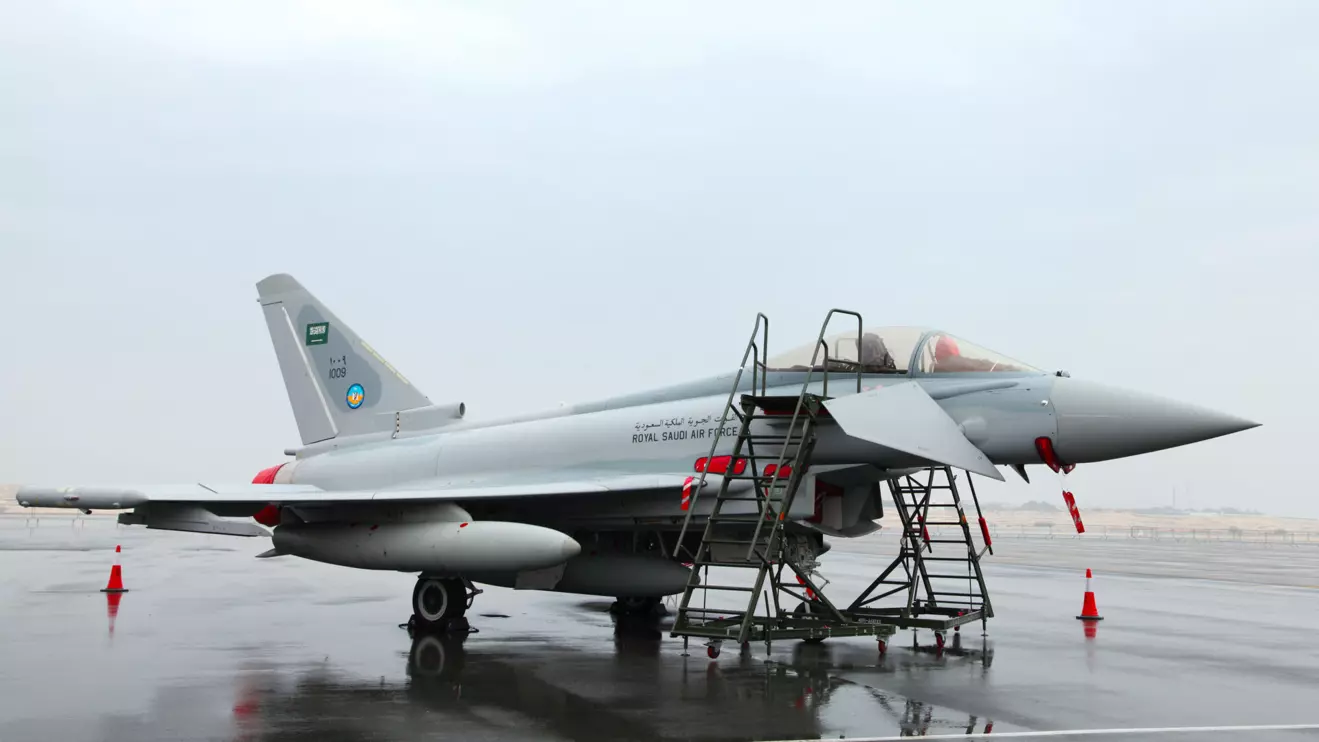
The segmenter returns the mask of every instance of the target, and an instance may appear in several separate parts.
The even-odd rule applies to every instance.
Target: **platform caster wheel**
[[[945,647],[945,637],[944,633],[940,632],[935,632],[935,639],[936,647],[938,651],[942,651]]]
[[[715,659],[719,657],[721,649],[719,645],[715,644],[707,645],[707,656],[711,659]]]
[[[459,578],[430,578],[422,577],[417,581],[412,598],[413,618],[412,625],[420,630],[444,628],[450,622],[463,616],[467,608],[468,603],[465,585]]]
[[[885,656],[887,651],[887,643],[884,639],[879,639],[877,643],[878,643],[878,652],[881,657]]]

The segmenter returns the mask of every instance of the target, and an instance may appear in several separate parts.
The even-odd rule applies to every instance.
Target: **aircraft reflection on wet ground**
[[[428,735],[488,739],[524,739],[529,736],[573,740],[711,740],[796,739],[838,736],[822,718],[833,704],[841,704],[840,714],[864,714],[871,731],[914,736],[937,732],[993,732],[993,721],[912,699],[834,676],[833,647],[797,643],[788,662],[766,661],[764,655],[743,650],[737,662],[709,662],[703,653],[682,657],[660,650],[668,619],[615,618],[613,655],[559,649],[530,655],[524,646],[502,642],[487,644],[467,634],[436,634],[411,631],[403,682],[345,678],[329,666],[308,670],[289,687],[274,669],[247,673],[234,711],[240,739],[303,739],[416,738]],[[953,661],[992,663],[992,653],[961,649],[956,641],[943,652],[927,651]],[[896,656],[879,664],[897,672],[921,658]]]

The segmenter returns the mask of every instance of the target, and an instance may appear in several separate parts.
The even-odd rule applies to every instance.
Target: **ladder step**
[[[715,608],[705,608],[689,607],[680,611],[680,618],[685,615],[691,613],[698,613],[702,615],[715,615],[723,617],[729,617],[746,616],[746,610],[723,610]]]
[[[743,516],[729,515],[724,515],[717,519],[710,521],[718,525],[739,525],[754,526],[758,519],[758,513],[749,513]],[[713,540],[703,542],[709,544],[739,545],[744,546],[754,543],[747,538],[742,540]],[[759,541],[754,542],[758,547],[769,543],[769,534],[762,533]],[[769,525],[771,518],[767,517],[764,522]]]
[[[715,519],[711,519],[711,523],[728,525],[733,524],[746,525],[750,526],[755,524],[760,516],[756,512],[742,515],[722,515]],[[747,545],[753,543],[749,538],[742,540],[708,540],[704,543]],[[759,541],[753,542],[759,545],[767,544],[769,540],[769,534],[762,533]],[[772,514],[764,519],[767,525],[772,519]]]
[[[749,513],[728,513],[720,512],[709,516],[708,521],[711,523],[729,523],[753,526],[759,514],[755,512]],[[776,515],[777,510],[770,510],[765,512],[767,516],[766,523],[768,524],[770,516]]]
[[[955,575],[933,574],[926,574],[925,576],[930,579],[941,579],[976,580],[976,577],[974,573],[969,574]]]
[[[716,517],[710,517],[709,522],[715,524],[736,524],[753,526],[759,517],[759,513],[748,513],[744,514],[721,514]],[[718,539],[705,540],[705,543],[739,544],[743,545],[753,543],[748,537],[740,540]],[[768,535],[762,528],[761,541],[756,543],[762,543],[768,539]],[[773,511],[768,511],[766,521],[767,525],[774,515]]]
[[[967,540],[941,539],[933,538],[926,540],[921,532],[909,532],[904,535],[912,539],[921,540],[925,543],[932,544],[954,544],[969,545]]]
[[[741,566],[753,568],[760,568],[765,560],[762,556],[762,551],[758,549],[754,550],[750,558],[743,559],[739,558],[746,552],[739,549],[739,553],[732,559],[712,559],[709,554],[702,555],[702,557],[691,562],[695,568],[714,566]]]
[[[751,547],[760,550],[768,546],[768,541],[757,542],[728,540],[706,540],[705,544],[737,547],[744,549]]]
[[[924,556],[919,559],[923,561],[957,562],[966,563],[971,560],[965,556],[959,557],[942,557]],[[955,542],[959,544],[963,542]]]
[[[693,586],[693,592],[700,590],[734,591],[739,592],[754,592],[754,588],[749,587],[710,585],[703,585]]]
[[[980,597],[984,597],[976,593],[937,591],[933,591],[929,594],[936,596],[949,596],[973,598]]]

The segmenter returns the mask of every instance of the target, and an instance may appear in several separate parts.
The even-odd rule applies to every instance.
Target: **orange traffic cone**
[[[122,579],[121,566],[119,562],[119,555],[121,551],[121,547],[117,544],[115,563],[112,568],[107,586],[101,591],[109,593],[121,593],[129,591],[123,585]]]
[[[1090,584],[1092,573],[1090,569],[1086,570],[1086,588],[1081,615],[1076,616],[1078,619],[1090,621],[1102,620],[1102,616],[1098,614],[1095,597]]]

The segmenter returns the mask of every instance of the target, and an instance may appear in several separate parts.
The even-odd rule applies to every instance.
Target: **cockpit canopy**
[[[814,359],[815,371],[825,371],[826,346],[829,372],[856,372],[859,363],[864,374],[909,374],[914,368],[917,374],[1006,372],[1025,373],[1044,373],[1038,369],[944,332],[920,327],[881,327],[863,330],[859,342],[855,331],[826,336],[823,346],[805,345],[769,358],[766,365],[770,371],[807,371]]]

